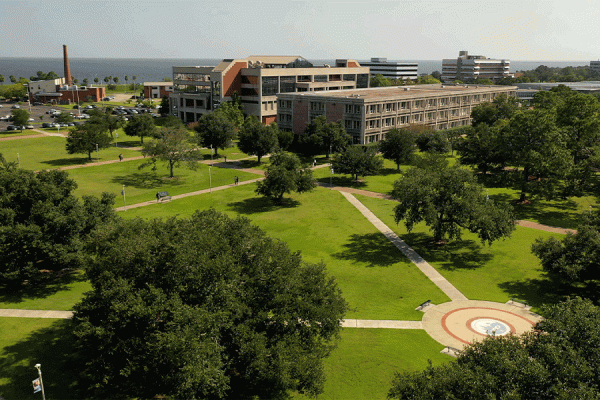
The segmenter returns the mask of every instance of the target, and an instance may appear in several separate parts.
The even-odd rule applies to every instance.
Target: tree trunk
[[[173,178],[174,176],[174,170],[173,172],[174,166],[174,162],[170,161],[169,160],[170,174],[170,178]]]
[[[524,202],[526,199],[526,195],[527,185],[529,177],[529,168],[525,166],[524,171],[524,176],[523,178],[520,196],[519,202]]]
[[[91,155],[92,152],[90,151],[88,151],[88,157],[90,161],[92,160]]]
[[[397,170],[400,171],[400,163],[399,162],[395,163],[397,164]]]
[[[143,139],[144,135],[140,135],[141,141],[142,146],[143,144]]]
[[[258,164],[262,163],[261,162],[261,154],[257,154]]]

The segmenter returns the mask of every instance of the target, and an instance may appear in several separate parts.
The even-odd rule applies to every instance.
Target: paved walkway
[[[73,311],[65,311],[43,310],[33,310],[11,309],[0,309],[0,317],[11,317],[34,318],[46,318],[67,319],[73,316]]]
[[[342,191],[342,195],[352,204],[381,232],[411,261],[437,286],[452,300],[467,300],[467,298],[418,254],[400,238],[367,208],[355,198],[352,194]]]

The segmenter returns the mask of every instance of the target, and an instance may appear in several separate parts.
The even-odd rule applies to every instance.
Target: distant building
[[[600,72],[600,61],[590,61],[590,65],[589,67],[591,71],[593,71]]]
[[[278,103],[278,127],[283,130],[291,131],[297,134],[302,134],[309,123],[319,116],[324,115],[329,122],[343,121],[344,127],[355,144],[365,144],[377,142],[384,139],[387,132],[392,128],[408,126],[410,124],[423,124],[438,129],[446,129],[471,124],[471,112],[474,107],[482,103],[492,101],[499,95],[515,96],[517,87],[511,86],[455,85],[423,85],[300,93],[281,93],[277,95]]]
[[[467,51],[460,51],[458,59],[443,59],[442,64],[442,80],[445,82],[451,82],[455,80],[461,80],[463,81],[480,78],[485,78],[493,80],[498,80],[507,77],[512,77],[510,70],[510,60],[498,60],[486,58],[485,56],[473,55],[469,55]]]
[[[165,97],[169,97],[170,94],[173,93],[173,82],[144,82],[143,94],[145,99],[156,99]]]
[[[518,99],[524,101],[530,101],[536,93],[542,90],[547,91],[560,85],[564,85],[573,90],[580,93],[589,94],[600,93],[600,81],[583,81],[581,82],[562,82],[540,83],[517,83],[514,85],[518,87],[517,94]]]
[[[29,101],[51,102],[59,104],[69,104],[73,102],[92,100],[93,101],[99,101],[106,96],[106,91],[105,87],[86,86],[68,85],[65,78],[57,78],[57,79],[41,81],[32,81],[28,83],[29,89]]]
[[[251,56],[245,59],[225,59],[216,66],[173,66],[173,92],[170,96],[171,113],[178,116],[185,122],[196,122],[202,115],[213,111],[224,101],[230,101],[235,92],[239,95],[245,114],[257,116],[263,123],[267,124],[276,121],[277,113],[277,93],[302,92],[311,92],[365,88],[369,87],[369,67],[363,67],[355,60],[337,60],[335,65],[315,66],[303,57],[295,56]]]
[[[362,61],[360,62],[361,66],[370,68],[371,77],[380,74],[384,77],[390,79],[405,79],[416,80],[418,77],[418,63],[396,62],[387,61],[387,58],[371,58],[370,62]]]

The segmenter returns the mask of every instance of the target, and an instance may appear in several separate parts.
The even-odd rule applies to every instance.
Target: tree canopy
[[[203,399],[280,399],[293,390],[315,396],[322,391],[324,379],[322,361],[331,351],[347,306],[333,278],[329,277],[323,264],[304,263],[299,253],[292,253],[284,243],[270,238],[245,218],[232,219],[211,209],[197,212],[188,219],[122,221],[104,228],[89,242],[96,255],[87,270],[93,288],[75,308],[74,322],[78,348],[77,355],[82,380],[92,397],[152,398],[159,394],[174,398]]]
[[[284,153],[280,151],[271,155],[270,159],[270,163],[265,173],[265,179],[258,182],[256,193],[270,198],[276,202],[281,202],[284,194],[294,192],[302,193],[307,191],[311,191],[316,185],[311,168],[303,168],[299,159],[295,154]]]
[[[105,124],[99,123],[85,123],[85,124],[72,128],[69,133],[66,139],[66,149],[68,154],[87,154],[90,161],[92,152],[101,149],[108,148],[111,142],[111,139],[107,133],[108,130]]]
[[[156,140],[144,144],[142,152],[145,156],[150,156],[149,160],[138,167],[141,168],[151,165],[156,169],[156,161],[161,160],[166,162],[170,173],[170,177],[174,178],[174,168],[180,166],[181,162],[186,162],[187,167],[191,169],[197,169],[197,161],[201,159],[202,155],[190,141],[190,135],[184,127],[171,128],[173,127],[166,127],[158,130],[155,136]]]
[[[546,319],[538,323],[533,331],[521,336],[509,336],[489,337],[464,349],[455,361],[438,367],[429,366],[425,371],[401,373],[396,374],[387,397],[400,400],[459,399],[563,399],[600,399],[600,330],[596,329],[600,321],[600,309],[590,301],[576,298],[543,309]]]
[[[326,116],[319,116],[306,126],[304,134],[299,137],[304,146],[305,152],[312,155],[325,153],[328,159],[331,152],[339,152],[345,150],[351,142],[351,138],[346,132],[341,121],[333,122],[327,122]]]
[[[395,182],[392,194],[400,202],[395,208],[395,219],[397,224],[404,219],[407,231],[411,232],[415,224],[424,221],[433,232],[434,240],[439,241],[447,237],[451,239],[461,239],[463,228],[477,234],[481,241],[489,244],[498,239],[505,237],[509,237],[514,229],[515,221],[510,208],[506,206],[497,205],[487,196],[470,171],[456,167],[447,168],[423,168],[415,167],[407,171],[400,179]]]
[[[196,139],[199,144],[205,147],[210,147],[215,149],[215,155],[218,155],[218,149],[224,150],[231,145],[232,141],[235,137],[236,133],[234,124],[224,113],[212,112],[213,113],[204,114],[197,122],[194,129],[197,133]]]
[[[142,145],[144,142],[144,136],[152,136],[154,133],[156,128],[152,117],[148,114],[142,114],[140,115],[133,115],[124,128],[124,132],[129,136],[136,136],[140,137]]]
[[[239,140],[238,147],[241,151],[249,155],[256,155],[260,164],[260,162],[262,157],[274,151],[278,144],[278,129],[276,124],[274,123],[267,125],[262,124],[258,117],[251,115],[246,118],[238,133]]]
[[[115,216],[113,209],[114,195],[104,193],[100,199],[88,196],[83,196],[83,204],[72,194],[78,185],[65,172],[57,170],[34,172],[17,168],[13,165],[3,163],[0,167],[0,285],[7,284],[18,287],[26,281],[40,276],[40,270],[58,271],[64,268],[80,268],[84,263],[83,244],[87,235],[100,224],[113,220]]]
[[[361,176],[375,175],[383,166],[383,159],[377,155],[378,148],[373,146],[361,146],[356,145],[348,147],[344,152],[335,154],[331,163],[333,168],[336,173],[349,174],[353,176],[356,181]]]
[[[12,111],[12,120],[14,124],[21,127],[21,131],[22,131],[22,127],[27,123],[30,117],[30,115],[28,111],[24,109],[15,109],[13,110]]]

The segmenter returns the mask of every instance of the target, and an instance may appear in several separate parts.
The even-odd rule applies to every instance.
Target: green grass
[[[347,328],[342,331],[341,340],[338,346],[324,363],[325,367],[326,379],[324,393],[318,396],[319,400],[349,399],[358,400],[385,399],[390,387],[395,372],[423,370],[428,364],[426,360],[431,360],[433,365],[439,365],[452,361],[451,357],[440,353],[444,346],[436,342],[425,332],[421,330],[363,329],[351,329]],[[295,396],[302,399],[309,397],[303,396]]]
[[[33,394],[32,381],[39,376],[34,364],[41,363],[46,399],[71,399],[82,398],[74,393],[74,389],[78,376],[70,361],[72,357],[74,340],[71,331],[70,321],[66,320],[27,318],[0,318],[0,395],[5,399],[41,399],[41,393]]]
[[[84,164],[89,163],[87,155],[77,154],[70,155],[66,152],[65,145],[66,143],[65,138],[57,137],[38,137],[32,138],[3,141],[0,146],[0,151],[8,161],[16,161],[19,157],[21,167],[26,169],[33,170],[52,169],[66,166]],[[139,156],[140,152],[112,146],[109,148],[103,149],[96,155],[95,151],[92,155],[92,162],[118,159],[118,155],[122,153],[125,158]]]
[[[421,320],[422,313],[413,309],[429,298],[435,303],[447,302],[448,298],[411,263],[338,192],[320,188],[311,193],[288,196],[284,206],[273,206],[269,201],[257,196],[253,193],[255,185],[246,185],[232,189],[178,200],[165,204],[158,204],[131,210],[121,213],[124,217],[190,216],[196,209],[205,209],[211,207],[229,214],[246,216],[272,236],[284,240],[292,250],[301,250],[304,260],[311,262],[324,262],[330,274],[335,277],[351,309],[347,318],[378,319]]]
[[[69,176],[77,182],[78,187],[75,192],[76,196],[89,195],[99,196],[103,192],[113,193],[117,195],[116,206],[123,206],[123,200],[121,192],[125,184],[126,201],[129,205],[155,199],[156,191],[168,191],[171,196],[210,188],[209,167],[204,164],[199,164],[196,171],[190,170],[183,166],[174,169],[175,178],[169,178],[168,170],[165,162],[158,162],[156,171],[153,171],[151,166],[138,170],[139,165],[144,164],[144,159],[109,164],[69,170]],[[244,181],[256,178],[260,176],[233,169],[211,167],[212,187],[233,184],[235,175],[239,177],[240,181]]]
[[[547,290],[554,286],[542,271],[539,261],[530,251],[532,243],[539,237],[546,238],[553,236],[559,238],[563,236],[529,228],[517,227],[511,238],[494,242],[491,246],[481,244],[475,234],[464,231],[462,241],[452,241],[445,245],[435,245],[431,243],[432,235],[423,223],[417,225],[409,235],[402,221],[398,226],[394,221],[393,212],[396,202],[357,195],[356,197],[425,259],[433,266],[461,292],[470,299],[489,300],[503,303],[513,298],[524,300],[537,307],[546,302],[556,302],[556,298],[552,299],[554,292]]]
[[[84,293],[91,290],[91,284],[87,281],[82,273],[75,274],[55,279],[42,285],[28,286],[17,292],[10,292],[6,290],[0,291],[0,308],[7,309],[51,310],[67,311],[71,309],[82,297]]]
[[[0,131],[0,138],[9,138],[13,137],[26,136],[38,135],[41,133],[31,130],[25,129],[21,132],[20,130],[12,131]]]

